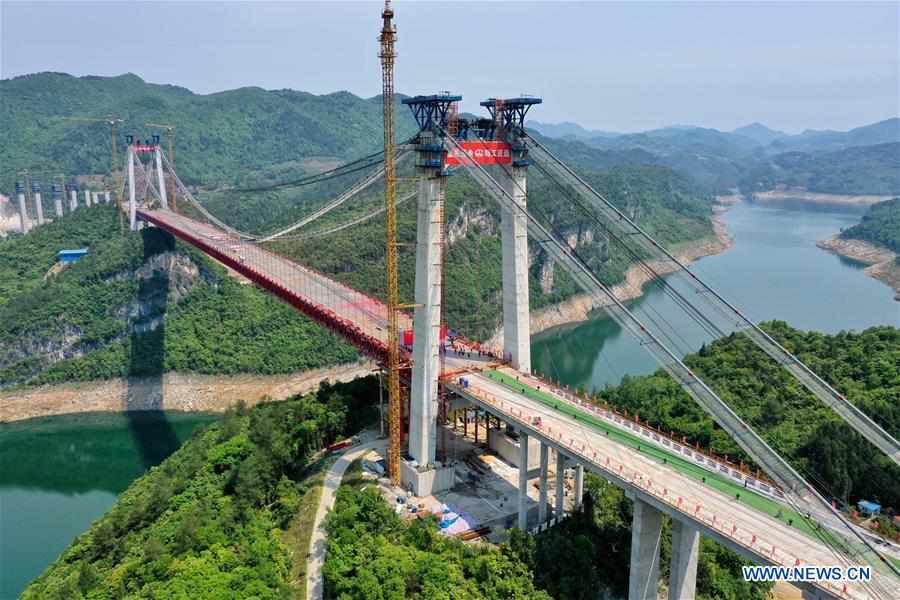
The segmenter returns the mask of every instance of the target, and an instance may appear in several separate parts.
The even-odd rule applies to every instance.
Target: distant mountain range
[[[564,122],[556,124],[543,123],[539,121],[529,120],[526,124],[527,128],[531,129],[546,137],[555,138],[579,140],[584,140],[599,137],[616,137],[623,134],[614,132],[599,130],[588,130],[573,122]]]
[[[755,140],[758,144],[766,145],[780,138],[788,137],[787,133],[777,130],[773,130],[758,122],[755,122],[748,125],[735,129],[731,133],[749,138]]]
[[[109,129],[105,123],[72,122],[68,117],[100,117],[111,114],[125,119],[118,132],[144,139],[163,132],[144,123],[174,123],[178,172],[187,183],[233,182],[243,176],[261,177],[260,171],[274,175],[289,168],[291,173],[317,167],[316,160],[345,161],[378,151],[382,143],[382,110],[380,97],[365,99],[344,91],[320,96],[296,90],[268,90],[250,87],[203,95],[178,86],[147,83],[133,73],[114,77],[80,76],[47,72],[0,80],[0,191],[8,191],[15,171],[27,168],[57,174],[107,173],[110,164]],[[411,135],[415,127],[408,108],[398,105],[398,137]]]
[[[663,165],[689,174],[699,182],[717,191],[738,187],[747,191],[782,185],[801,187],[820,192],[862,194],[899,194],[900,187],[900,118],[893,118],[844,132],[808,130],[793,136],[756,122],[727,133],[715,129],[681,125],[629,134],[596,134],[574,123],[551,125],[538,122],[528,122],[533,132],[573,144],[581,144],[587,147],[576,153],[585,164],[625,160],[642,160],[649,164]]]
[[[126,120],[119,132],[145,138],[160,132],[144,123],[175,123],[178,170],[185,182],[212,185],[247,182],[263,183],[369,154],[381,146],[381,97],[361,98],[347,92],[318,95],[292,90],[268,90],[250,87],[203,95],[177,86],[151,84],[132,74],[110,77],[77,77],[60,73],[39,73],[0,81],[0,187],[0,191],[10,192],[18,170],[32,169],[46,180],[57,175],[103,173],[109,170],[109,140],[107,124],[70,122],[67,117],[119,116]],[[575,123],[550,124],[529,120],[529,130],[555,142],[566,155],[585,169],[599,170],[626,165],[661,165],[689,175],[709,191],[724,191],[737,186],[750,191],[770,185],[807,185],[812,191],[852,193],[900,193],[900,185],[895,186],[892,172],[900,170],[900,160],[890,145],[876,150],[835,153],[858,147],[900,143],[900,119],[896,118],[846,131],[808,131],[791,136],[756,122],[729,132],[683,124],[631,134],[585,128]],[[398,138],[410,136],[416,128],[407,107],[397,106]],[[808,157],[780,157],[794,152],[807,153]],[[839,177],[834,170],[835,161],[842,160]]]

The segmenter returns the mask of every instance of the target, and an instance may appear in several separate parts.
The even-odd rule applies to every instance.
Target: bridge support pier
[[[39,225],[43,225],[45,221],[44,220],[42,197],[39,187],[32,187],[35,209],[37,224]]]
[[[92,198],[91,191],[89,190],[84,190],[85,204],[86,207],[90,207],[92,204]]]
[[[672,553],[670,563],[669,588],[668,600],[692,600],[695,596],[697,567],[700,539],[699,529],[677,519],[672,519]]]
[[[575,507],[580,507],[583,500],[584,478],[584,468],[582,464],[578,464],[575,468],[575,492],[574,503]]]
[[[504,353],[511,361],[513,367],[525,373],[531,372],[530,346],[530,331],[528,267],[527,220],[524,214],[526,203],[527,166],[512,166],[507,174],[503,174],[503,184],[509,194],[523,210],[515,214],[503,209],[501,219],[503,320]]]
[[[30,227],[27,211],[26,199],[24,191],[19,191],[17,195],[19,214],[20,217],[21,233],[24,234],[28,232]],[[17,188],[19,188],[19,184],[17,184]]]
[[[52,190],[53,190],[54,212],[57,221],[63,217],[63,202],[62,191],[60,187],[56,184],[54,184]]]
[[[70,211],[76,210],[78,205],[77,194],[76,190],[73,189],[69,191],[70,197]]]
[[[105,191],[103,192],[104,196],[104,201],[107,205],[111,203],[111,195],[109,191]]]
[[[659,588],[659,571],[662,522],[662,513],[655,508],[636,498],[633,503],[633,517],[628,600],[657,600]]]
[[[541,442],[540,445],[540,463],[539,486],[539,514],[538,525],[542,524],[547,521],[548,479],[549,446]]]
[[[529,439],[526,431],[519,431],[519,468],[518,472],[519,476],[518,511],[518,527],[523,531],[527,531],[527,510],[528,498],[527,494],[528,478],[528,443]]]
[[[556,481],[555,490],[556,494],[555,501],[555,512],[554,517],[558,519],[562,518],[564,511],[564,497],[565,461],[565,456],[557,450],[556,455]]]

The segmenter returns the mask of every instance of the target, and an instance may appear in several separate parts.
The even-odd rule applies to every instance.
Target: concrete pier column
[[[436,441],[436,420],[438,412],[438,390],[441,299],[442,274],[443,210],[446,178],[443,173],[443,148],[438,141],[420,144],[417,153],[418,192],[414,332],[409,437],[409,454],[421,465],[431,464],[435,461]]]
[[[33,181],[32,188],[35,210],[36,220],[38,225],[43,225],[44,223],[43,207],[42,202],[41,188],[39,183]]]
[[[501,210],[502,280],[504,352],[510,359],[514,368],[526,373],[531,372],[528,266],[527,221],[524,211],[526,204],[527,166],[513,166],[502,175],[504,187],[508,193],[523,210],[513,214],[506,210]]]
[[[27,211],[25,192],[25,183],[20,180],[16,180],[15,187],[17,198],[18,211],[20,219],[20,232],[23,234],[27,233],[29,223]]]
[[[565,468],[565,457],[561,452],[557,451],[556,456],[556,484],[555,489],[556,493],[555,504],[555,518],[559,519],[563,516],[564,506],[564,490]]]
[[[62,188],[58,184],[53,184],[52,188],[52,192],[54,204],[55,217],[60,220],[63,216]]]
[[[85,204],[86,207],[91,207],[92,205],[92,194],[90,190],[84,190]]]
[[[672,524],[672,552],[670,564],[669,589],[669,600],[692,600],[695,596],[697,566],[700,540],[699,529],[674,518]]]
[[[104,197],[104,201],[106,204],[110,204],[111,200],[111,195],[109,191],[104,191],[103,193]]]
[[[19,214],[20,218],[20,229],[23,234],[27,233],[30,228],[30,222],[28,217],[25,193],[25,185],[21,182],[16,182],[16,188]]]
[[[528,498],[527,494],[528,476],[528,435],[523,431],[519,431],[519,475],[518,514],[518,527],[523,531],[527,531],[527,502]]]
[[[77,192],[74,188],[69,191],[70,201],[70,211],[76,210],[78,206]]]
[[[541,442],[540,449],[540,464],[539,487],[539,524],[544,524],[547,520],[548,480],[549,447],[545,444]]]
[[[579,464],[575,467],[575,495],[574,502],[576,507],[580,507],[582,503],[583,499],[584,477],[584,469],[583,465]]]
[[[636,498],[633,507],[633,516],[628,600],[657,600],[659,588],[659,573],[662,513],[650,505]]]
[[[93,202],[96,206],[100,204],[100,193],[98,192],[93,192]]]

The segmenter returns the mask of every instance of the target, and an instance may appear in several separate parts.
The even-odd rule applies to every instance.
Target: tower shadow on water
[[[145,469],[155,466],[176,450],[179,445],[175,430],[163,411],[165,395],[164,375],[165,369],[165,318],[169,301],[170,279],[170,261],[175,243],[171,235],[157,228],[144,228],[140,232],[143,249],[143,263],[136,273],[138,281],[137,302],[130,316],[128,375],[123,406],[137,451]]]

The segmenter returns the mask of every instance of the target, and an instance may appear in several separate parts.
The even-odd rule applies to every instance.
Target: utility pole
[[[171,124],[163,124],[145,123],[145,126],[161,128],[166,132],[167,145],[168,149],[168,157],[171,170],[175,171],[175,160],[173,140],[174,134],[173,132],[176,126]],[[173,211],[177,211],[176,194],[176,187],[173,174],[169,176],[169,200]]]
[[[394,70],[396,29],[392,22],[394,14],[389,0],[385,0],[385,5],[382,13],[383,23],[380,38],[381,49],[379,56],[381,60],[383,85],[384,153],[384,169],[386,220],[386,261],[388,328],[388,384],[389,418],[388,473],[393,485],[400,484],[401,411],[398,318],[397,314],[399,302],[396,230],[396,177],[394,159],[395,150],[394,127]]]

